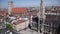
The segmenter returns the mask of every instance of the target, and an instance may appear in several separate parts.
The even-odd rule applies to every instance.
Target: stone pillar
[[[31,27],[32,25],[32,18],[33,16],[31,14]]]

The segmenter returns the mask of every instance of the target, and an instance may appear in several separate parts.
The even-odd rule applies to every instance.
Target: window
[[[49,31],[49,27],[48,26],[44,26],[44,31]]]
[[[42,24],[42,21],[40,19],[40,24]]]
[[[49,26],[51,26],[51,23],[49,23]]]
[[[40,33],[42,33],[41,29],[40,28]]]
[[[45,32],[44,32],[44,34],[49,34]]]
[[[32,19],[33,21],[38,22],[38,17],[36,16],[35,15]]]

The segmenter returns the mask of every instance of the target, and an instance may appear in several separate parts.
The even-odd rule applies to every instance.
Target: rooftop
[[[26,8],[12,8],[11,12],[12,10],[12,13],[25,13],[26,12]]]
[[[18,24],[28,21],[26,20],[16,20],[18,21],[12,23],[15,25],[19,25]]]

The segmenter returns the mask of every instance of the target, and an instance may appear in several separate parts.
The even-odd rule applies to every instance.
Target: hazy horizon
[[[14,7],[39,7],[40,5],[40,0],[11,0],[9,1],[13,1]],[[45,6],[60,6],[60,0],[43,0]],[[8,0],[0,0],[0,8],[7,8],[8,6]]]

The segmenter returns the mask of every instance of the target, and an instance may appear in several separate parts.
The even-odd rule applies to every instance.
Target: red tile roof
[[[26,8],[12,8],[12,13],[25,13],[26,12]]]
[[[4,11],[0,11],[0,16],[2,16],[6,14],[6,12]]]
[[[12,23],[15,25],[21,24],[22,23],[26,21],[27,20],[17,20],[19,21]]]

